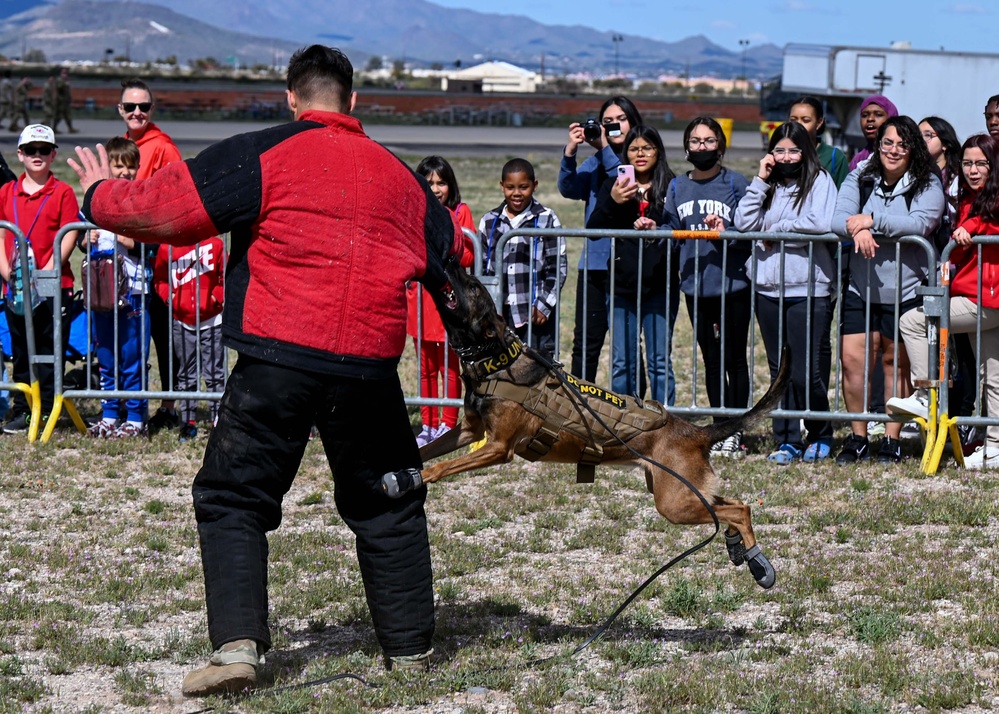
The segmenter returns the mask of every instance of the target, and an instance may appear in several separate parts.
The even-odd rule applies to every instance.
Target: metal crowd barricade
[[[0,388],[7,390],[16,390],[22,392],[27,400],[31,416],[29,422],[28,439],[33,442],[38,438],[39,426],[42,421],[42,411],[40,395],[40,387],[36,364],[51,362],[53,357],[35,354],[35,330],[33,310],[26,308],[24,316],[29,376],[29,383],[11,381],[0,384]],[[9,231],[14,237],[19,260],[19,267],[24,294],[23,298],[24,304],[30,306],[33,301],[33,289],[29,271],[29,262],[28,243],[19,227],[9,221],[0,221],[0,228]],[[43,271],[36,268],[34,274],[41,297],[50,296],[52,271]],[[0,249],[5,250],[3,245]]]
[[[650,231],[591,229],[553,229],[519,228],[503,234],[498,240],[494,251],[496,267],[494,276],[480,277],[497,304],[498,309],[502,309],[503,290],[500,277],[504,274],[503,255],[506,242],[517,236],[580,238],[584,239],[609,237],[621,240],[662,239],[744,241],[768,240],[777,243],[792,241],[812,244],[812,250],[830,243],[840,244],[842,238],[834,234],[811,235],[794,233],[683,231],[660,230]],[[834,370],[830,376],[830,387],[835,386],[835,397],[830,399],[830,412],[816,411],[809,408],[796,410],[778,409],[772,412],[773,417],[838,421],[889,421],[891,416],[871,411],[869,394],[865,394],[863,412],[850,412],[840,406],[842,362],[839,351],[833,342]],[[917,291],[932,304],[940,299],[940,288],[937,282],[937,256],[935,248],[923,236],[907,236],[899,239],[879,238],[882,246],[894,246],[897,262],[902,244],[914,244],[925,254],[928,284]],[[697,404],[698,362],[695,339],[690,368],[691,400],[689,406],[673,405],[670,412],[693,417],[733,417],[744,413],[745,408],[707,407]],[[756,315],[756,289],[750,286],[751,309],[749,342],[750,404],[754,401],[755,384],[752,376],[755,370],[756,332],[753,326]],[[843,296],[845,287],[842,282],[842,255],[835,260],[836,272],[833,283],[837,296]],[[938,351],[935,331],[930,332],[927,348],[934,357]],[[865,384],[870,384],[871,366],[868,346],[864,367]],[[729,256],[727,245],[723,248],[722,273],[727,274]],[[727,301],[723,295],[721,342],[724,355],[724,318]],[[699,258],[694,258],[695,294],[699,280]],[[939,366],[931,358],[930,379],[937,379]],[[667,253],[667,276],[672,275],[673,250]],[[609,314],[613,314],[614,278],[612,269]],[[870,270],[871,264],[855,257],[855,267]],[[871,314],[868,306],[866,318],[868,340],[871,332]],[[670,335],[667,330],[665,349],[667,356],[671,353]],[[895,313],[899,313],[898,282],[896,282]],[[781,326],[779,332],[782,343],[789,326]],[[614,325],[610,318],[610,344],[612,350]],[[696,296],[692,320],[698,320]],[[870,306],[870,286],[864,300]],[[894,339],[897,345],[900,339],[896,325]],[[722,370],[722,398],[724,402],[724,370]],[[898,367],[896,362],[894,382],[898,381]],[[559,314],[565,302],[559,301]],[[612,248],[611,265],[616,256]],[[683,373],[683,369],[674,369],[677,374]],[[842,304],[837,304],[837,317]]]
[[[975,407],[973,416],[952,416],[950,400],[950,352],[948,348],[951,321],[950,294],[951,254],[959,245],[952,240],[942,251],[940,259],[940,302],[934,313],[926,312],[928,333],[938,333],[938,354],[930,353],[931,376],[924,386],[929,389],[930,397],[929,418],[925,421],[928,434],[922,462],[922,470],[931,475],[938,470],[946,444],[950,443],[955,458],[960,466],[964,464],[962,444],[958,431],[958,425],[986,427],[999,424],[999,414],[982,415],[982,392],[981,367],[988,361],[988,356],[982,354],[982,313],[978,311],[974,336],[977,368],[974,380],[975,388]],[[999,244],[999,236],[977,236],[972,239],[978,254],[978,265],[982,265],[983,246]],[[983,292],[982,272],[979,268],[975,302],[981,307]],[[984,442],[984,456],[988,458],[988,438]],[[999,379],[999,375],[987,375],[986,380]]]
[[[64,349],[56,349],[57,355],[51,358],[54,363],[54,397],[53,408],[42,436],[44,442],[49,438],[64,407],[78,430],[85,435],[87,429],[74,404],[75,399],[154,399],[167,400],[216,401],[221,400],[222,392],[210,392],[201,390],[202,366],[200,341],[196,341],[197,374],[199,387],[197,391],[177,391],[173,382],[174,344],[172,329],[168,336],[169,353],[167,360],[169,375],[159,375],[164,388],[157,390],[149,389],[148,374],[149,350],[144,339],[140,340],[141,382],[142,387],[139,391],[119,389],[121,371],[119,363],[120,350],[114,350],[115,389],[105,390],[92,387],[89,382],[93,366],[97,361],[93,350],[94,346],[91,305],[84,305],[86,324],[87,346],[82,358],[87,382],[83,388],[66,389],[64,381],[66,357]],[[50,277],[55,290],[50,293],[42,293],[54,298],[54,315],[62,315],[65,307],[61,288],[62,266],[60,261],[54,261],[55,269],[51,271],[37,271],[35,275]],[[92,224],[83,221],[64,225],[55,236],[54,249],[58,255],[66,234],[78,230],[85,231],[98,228]],[[147,251],[142,251],[139,265],[147,277],[145,284],[147,303],[153,290],[151,266],[147,266]],[[65,326],[61,319],[55,319],[53,326],[54,345],[66,345]],[[119,261],[114,261],[115,285],[121,268]],[[119,345],[118,324],[115,320],[114,343]],[[224,371],[229,374],[228,354],[224,353]],[[169,321],[173,322],[172,305],[167,304]],[[142,322],[139,333],[145,334],[148,325]],[[144,310],[140,320],[149,320],[148,310]],[[90,277],[86,275],[80,277],[80,284]],[[200,291],[200,283],[195,280],[195,290]],[[173,248],[169,248],[171,259]],[[200,305],[200,294],[196,302]]]

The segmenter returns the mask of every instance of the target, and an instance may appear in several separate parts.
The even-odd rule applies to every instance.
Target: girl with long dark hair
[[[841,346],[844,401],[849,412],[864,412],[870,394],[865,373],[865,357],[881,348],[886,399],[893,396],[906,397],[911,393],[909,358],[904,344],[895,343],[899,317],[923,303],[916,290],[927,279],[926,253],[914,244],[884,240],[916,235],[932,240],[946,205],[938,171],[915,122],[907,116],[890,117],[879,129],[874,152],[867,163],[850,174],[841,188],[833,220],[832,231],[854,242],[850,284],[841,309]],[[868,459],[871,455],[866,421],[854,421],[851,433],[837,458],[837,463],[846,464]],[[888,422],[878,452],[878,462],[889,463],[901,461],[900,422]]]
[[[748,335],[751,317],[750,284],[744,267],[751,251],[747,241],[685,240],[680,242],[679,253],[680,288],[684,295],[705,366],[705,384],[710,406],[744,409],[749,406],[750,380],[747,355]],[[748,185],[747,178],[722,166],[727,139],[717,121],[709,117],[696,117],[684,130],[683,143],[687,158],[694,170],[676,177],[667,191],[663,215],[664,227],[676,230],[724,230],[731,225],[734,212]],[[743,457],[742,434],[737,433],[712,447],[712,454],[727,457]]]
[[[668,347],[671,325],[669,320],[665,241],[652,242],[633,239],[618,239],[612,267],[614,288],[613,303],[612,390],[629,395],[638,394],[641,385],[640,333],[644,333],[646,355],[652,398],[667,405],[675,402],[675,388]],[[653,127],[638,125],[629,132],[624,142],[623,163],[634,167],[634,179],[611,177],[605,180],[587,224],[587,228],[628,229],[655,229],[655,217],[661,215],[667,189],[674,176],[666,160],[665,151],[659,132]]]
[[[823,243],[756,241],[747,269],[757,292],[757,316],[773,380],[777,376],[783,345],[789,348],[792,368],[791,383],[785,398],[784,409],[828,411],[827,381],[819,358],[821,345],[830,343],[830,294],[835,288],[836,269],[828,247]],[[829,233],[837,196],[835,182],[819,161],[811,135],[802,125],[790,121],[777,128],[771,136],[768,153],[760,160],[759,171],[735,211],[734,228],[747,232],[785,232],[818,234]],[[798,419],[774,418],[773,431],[778,448],[768,457],[773,463],[788,464],[799,459],[815,461],[829,457],[833,433],[831,422],[824,420],[805,420],[810,442],[805,448]]]
[[[412,337],[418,352],[420,368],[420,396],[434,398],[441,397],[457,399],[461,396],[460,362],[456,354],[446,345],[446,336],[441,319],[429,292],[414,282],[410,285],[407,293],[408,305],[407,333]],[[462,200],[455,173],[447,160],[433,154],[423,159],[415,171],[426,179],[433,193],[444,206],[455,215],[460,227],[476,231],[476,225],[470,209]],[[441,416],[436,406],[424,405],[421,409],[422,427],[416,441],[421,448],[453,428],[458,420],[458,407],[444,407]],[[466,246],[459,264],[469,268],[475,260],[472,240],[465,236]],[[422,290],[422,300],[417,296]]]
[[[996,168],[999,157],[999,143],[989,135],[980,134],[968,138],[962,147],[958,215],[952,240],[961,245],[950,252],[950,262],[955,266],[951,283],[950,314],[950,331],[952,335],[975,334],[981,324],[981,352],[976,355],[977,363],[985,367],[987,407],[990,415],[999,414],[999,244],[984,244],[980,248],[972,243],[972,237],[980,235],[999,235],[999,172]],[[909,353],[913,382],[926,378],[928,373],[927,322],[922,307],[903,314],[899,328]],[[965,467],[978,469],[999,467],[999,426],[988,426],[986,442],[965,458]],[[928,397],[922,389],[908,397],[888,400],[887,406],[895,414],[928,417]],[[979,281],[981,281],[981,299],[979,303]]]

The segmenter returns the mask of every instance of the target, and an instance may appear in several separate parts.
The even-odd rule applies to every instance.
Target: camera
[[[584,137],[586,141],[591,141],[599,139],[602,133],[602,128],[595,118],[589,117],[583,125]]]

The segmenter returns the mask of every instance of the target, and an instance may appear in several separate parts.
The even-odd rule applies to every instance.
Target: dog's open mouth
[[[445,299],[445,305],[448,309],[454,311],[457,307],[457,296],[450,282],[448,282],[442,287],[441,291]]]

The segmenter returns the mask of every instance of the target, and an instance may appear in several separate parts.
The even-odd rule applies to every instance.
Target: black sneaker
[[[25,433],[29,430],[30,413],[21,413],[14,416],[3,425],[3,433],[8,434],[18,434]]]
[[[877,456],[877,463],[883,464],[898,463],[901,461],[901,442],[900,440],[885,436],[880,443]]]
[[[970,425],[960,424],[958,427],[963,453],[965,457],[971,456],[979,446],[984,445],[984,429]]]
[[[851,434],[844,443],[841,451],[836,458],[837,465],[846,465],[869,459],[870,457],[870,443],[867,437]]]
[[[163,429],[177,429],[180,425],[180,419],[176,411],[161,407],[149,420],[146,425],[147,432],[151,437]]]
[[[178,437],[179,441],[183,442],[197,438],[198,434],[198,430],[195,424],[188,423],[181,426],[179,430]]]

